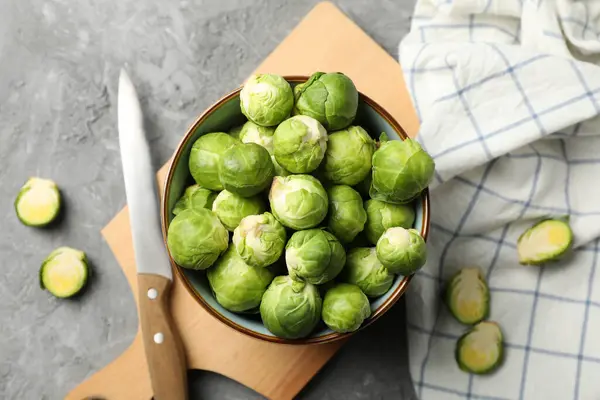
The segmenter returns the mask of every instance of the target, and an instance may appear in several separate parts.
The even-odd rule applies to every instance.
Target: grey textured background
[[[60,399],[79,382],[111,361],[129,345],[138,326],[133,297],[122,273],[99,231],[125,203],[116,129],[116,86],[118,69],[127,62],[142,98],[154,158],[158,166],[168,159],[192,119],[223,94],[236,87],[265,58],[317,1],[247,0],[0,0],[0,239],[0,399]],[[304,399],[414,399],[406,362],[403,302],[373,326],[356,336],[321,372],[300,395]],[[86,294],[77,300],[58,301],[38,288],[38,268],[45,255],[60,244],[85,249],[93,263],[95,276]],[[408,30],[414,0],[340,0],[335,3],[396,58],[398,42]],[[55,228],[42,230],[23,227],[16,219],[13,208],[14,197],[27,178],[34,175],[56,180],[63,191],[67,206],[64,220]],[[223,377],[208,372],[190,372],[193,398],[218,399],[260,399],[256,393]]]

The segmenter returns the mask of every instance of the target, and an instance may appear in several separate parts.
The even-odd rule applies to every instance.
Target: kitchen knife
[[[136,91],[126,71],[122,69],[120,73],[118,95],[118,123],[119,141],[126,194],[128,204],[138,282],[139,316],[144,347],[154,396],[154,400],[180,400],[187,399],[187,373],[183,346],[170,314],[170,293],[173,277],[170,263],[162,237],[159,216],[159,205],[155,174],[151,161],[150,154],[143,127],[143,116]]]

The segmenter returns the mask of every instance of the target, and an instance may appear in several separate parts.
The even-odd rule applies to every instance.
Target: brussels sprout
[[[244,143],[254,143],[258,144],[262,146],[271,154],[273,153],[273,136],[275,131],[275,127],[264,127],[257,124],[251,121],[247,121],[242,127],[240,134],[240,140]]]
[[[371,315],[371,310],[369,301],[367,297],[358,286],[352,284],[342,283],[338,283],[327,291],[323,300],[322,315],[323,320],[328,327],[333,331],[343,333],[356,331],[360,327],[364,320]]]
[[[375,247],[371,248],[353,248],[347,253],[346,264],[340,276],[341,281],[357,285],[368,297],[376,297],[382,295],[388,291],[393,283],[394,277],[381,263],[377,257]]]
[[[421,147],[416,141],[409,139],[402,141],[394,140],[381,143],[381,147],[375,151],[372,160],[372,182],[370,190],[370,198],[391,203],[402,204],[407,203],[416,198],[429,184],[434,174],[435,166],[433,159]]]
[[[379,137],[379,142],[380,144],[384,142],[386,142],[390,140],[389,137],[386,132],[381,132],[380,136]]]
[[[524,265],[538,265],[550,261],[558,260],[571,249],[573,238],[573,233],[567,221],[560,219],[546,219],[537,223],[524,232],[519,238],[517,242],[517,250],[519,262]]]
[[[274,167],[269,154],[267,150],[263,147],[254,143],[248,143],[244,144],[239,144],[228,149],[222,156],[219,165],[219,175],[221,183],[225,189],[240,196],[246,197],[250,197],[255,195],[266,189],[271,184],[274,173]]]
[[[334,132],[329,135],[325,157],[321,165],[325,178],[335,184],[356,185],[366,178],[371,170],[372,157],[375,150],[375,143],[365,130],[359,126],[351,126],[343,130]]]
[[[485,374],[490,373],[499,367],[503,360],[503,334],[498,324],[491,321],[485,321],[479,323],[459,338],[456,345],[455,355],[459,368],[464,371],[475,374]]]
[[[331,280],[337,276],[344,266],[346,259],[345,251],[343,247],[334,235],[322,229],[311,229],[295,232],[291,237],[286,246],[285,257],[286,263],[290,277],[296,280],[302,280],[314,284],[322,284]]]
[[[407,229],[413,226],[415,219],[415,213],[413,205],[402,205],[387,203],[377,200],[368,200],[363,204],[367,214],[367,219],[364,231],[370,242],[375,246],[381,236],[388,228],[395,227],[402,227]]]
[[[229,234],[223,225],[214,213],[206,209],[194,209],[183,210],[174,217],[169,226],[167,236],[167,244],[171,255],[175,262],[182,267],[197,270],[202,270],[211,266],[228,246]]]
[[[384,266],[392,273],[407,276],[412,274],[421,268],[426,263],[427,254],[426,243],[418,231],[414,229],[407,229],[400,227],[393,227],[386,230],[377,242],[376,249],[377,257]]]
[[[213,267],[207,270],[207,277],[211,288],[218,303],[226,309],[233,312],[242,312],[256,309],[260,304],[262,297],[273,278],[273,274],[266,268],[254,268],[246,264],[232,246],[217,261]]]
[[[249,197],[242,197],[223,189],[217,196],[212,206],[212,210],[217,216],[226,229],[233,232],[238,226],[243,218],[250,215],[262,214],[266,210],[266,206],[261,198],[257,196]]]
[[[358,93],[356,88],[351,79],[341,73],[330,73],[316,72],[311,76],[307,82],[297,85],[294,89],[295,101],[294,113],[297,114],[307,115],[318,120],[324,126],[330,131],[342,129],[350,125],[357,113],[358,101]]]
[[[51,252],[44,261],[39,271],[40,285],[41,288],[47,290],[56,297],[61,298],[66,298],[71,297],[79,293],[87,283],[89,274],[89,268],[86,255],[84,252],[68,247],[60,247]]]
[[[23,224],[34,227],[41,227],[49,224],[56,219],[60,211],[61,205],[61,196],[57,185],[51,180],[34,177],[31,177],[20,190],[14,203],[17,216]]]
[[[449,282],[445,291],[445,297],[446,303],[451,313],[460,323],[472,325],[480,322],[488,317],[490,308],[490,295],[488,287],[482,274],[480,268],[463,268],[454,275]]]
[[[349,186],[343,185],[331,186],[327,191],[329,200],[328,228],[341,242],[346,243],[353,241],[357,234],[363,230],[367,218],[367,214],[363,207],[363,203],[361,195]]]
[[[317,179],[309,175],[292,175],[285,177],[274,177],[269,196],[272,214],[285,226],[297,230],[307,229],[317,226],[323,221],[327,214],[328,208],[328,197],[326,191]]]
[[[183,210],[191,208],[202,208],[211,209],[217,194],[196,184],[195,184],[188,187],[181,198],[176,203],[172,212],[176,215]]]
[[[308,336],[320,321],[322,301],[316,286],[306,282],[296,281],[287,276],[277,276],[272,282],[263,296],[260,306],[260,313],[263,323],[267,329],[275,335],[287,339],[296,339]]]
[[[243,126],[240,138],[244,143],[255,143],[261,145],[269,152],[275,171],[274,170],[276,176],[288,176],[290,173],[282,167],[277,161],[274,154],[273,136],[276,128],[268,127],[263,127],[252,122],[249,121]]]
[[[372,180],[370,171],[364,180],[355,185],[354,186],[355,190],[357,190],[361,195],[364,199],[370,199],[370,195],[369,192]]]
[[[285,246],[287,236],[285,229],[274,217],[271,213],[265,212],[264,214],[256,215],[249,215],[242,219],[238,227],[234,230],[233,240],[236,250],[243,260],[249,265],[255,267],[266,267],[276,262],[280,257]]]
[[[280,123],[291,114],[294,102],[294,98],[292,89],[289,83],[281,76],[272,74],[260,74],[251,76],[245,84],[240,93],[240,99],[241,111],[248,119],[261,126],[274,126]]]
[[[230,133],[228,134],[234,138],[239,139],[240,139],[240,135],[243,125],[239,125],[230,129],[228,133]]]
[[[219,166],[220,160],[223,154],[227,150],[240,142],[228,134],[220,132],[206,134],[202,136],[194,142],[190,153],[189,162],[189,170],[195,181],[201,186],[210,190],[219,191],[223,189],[222,185],[219,178]]]
[[[328,135],[324,127],[316,120],[307,116],[299,115],[290,118],[281,123],[275,130],[274,139],[274,154],[277,161],[283,168],[293,173],[309,173],[315,170],[319,165],[323,159],[327,146]]]

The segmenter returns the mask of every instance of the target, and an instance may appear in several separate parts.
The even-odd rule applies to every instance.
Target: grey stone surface
[[[289,1],[275,0],[180,0],[0,0],[0,235],[0,399],[61,399],[72,387],[112,360],[129,345],[138,326],[132,294],[118,265],[98,232],[125,203],[116,129],[116,84],[119,67],[126,62],[141,95],[154,159],[158,166],[167,160],[193,118],[223,94],[237,86],[315,4],[316,0]],[[414,399],[406,365],[403,303],[399,305],[375,325],[355,337],[302,392],[300,399]],[[45,255],[61,244],[85,249],[94,265],[94,278],[86,294],[76,300],[56,300],[38,288],[38,268]],[[407,31],[414,0],[340,0],[335,3],[396,58],[398,42]],[[62,189],[67,203],[64,221],[52,229],[31,229],[19,224],[12,209],[15,194],[28,177],[33,175],[55,179]],[[192,398],[221,399],[260,398],[254,392],[225,378],[207,372],[191,372]]]

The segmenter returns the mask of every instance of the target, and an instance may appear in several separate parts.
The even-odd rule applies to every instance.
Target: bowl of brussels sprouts
[[[258,339],[285,344],[325,343],[345,338],[377,320],[403,295],[413,274],[425,264],[430,215],[428,187],[434,173],[434,161],[381,106],[357,90],[351,79],[340,72],[316,72],[310,76],[253,75],[242,86],[223,97],[199,116],[187,131],[176,149],[167,174],[162,202],[163,233],[174,270],[189,292],[206,311],[233,329]]]

